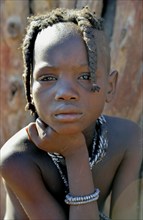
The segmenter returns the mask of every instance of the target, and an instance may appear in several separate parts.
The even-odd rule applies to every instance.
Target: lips
[[[82,116],[82,114],[80,113],[63,113],[59,114],[56,114],[55,117],[57,120],[65,122],[71,122],[79,120]]]
[[[73,122],[79,120],[83,115],[84,114],[80,111],[74,108],[61,108],[57,110],[54,114],[55,119],[60,121],[63,122]]]

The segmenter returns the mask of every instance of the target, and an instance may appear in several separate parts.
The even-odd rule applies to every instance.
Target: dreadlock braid
[[[89,21],[83,17],[79,17],[77,18],[78,24],[83,34],[83,38],[87,46],[88,57],[90,73],[91,77],[91,80],[94,86],[96,83],[96,77],[95,73],[97,68],[97,50],[95,40],[93,40],[94,36],[94,30],[91,25]],[[95,87],[95,90],[93,88],[92,91],[93,91],[97,90],[96,89]],[[96,63],[95,61],[96,59]]]
[[[33,64],[33,49],[35,40],[38,33],[37,29],[35,29],[33,30],[32,26],[30,30],[29,28],[29,33],[25,38],[23,45],[24,45],[23,50],[24,63],[25,67],[23,75],[25,89],[25,93],[27,101],[27,103],[25,107],[25,110],[31,110],[31,113],[35,113],[36,112],[35,107],[32,102],[31,95],[31,83]]]
[[[80,30],[87,48],[88,57],[90,73],[91,77],[92,87],[91,91],[99,91],[100,88],[98,87],[96,83],[96,79],[97,59],[97,46],[96,44],[94,31],[97,30],[103,30],[103,20],[100,18],[95,17],[95,13],[91,13],[87,6],[81,10],[65,9],[58,8],[50,12],[45,15],[33,16],[29,19],[30,23],[28,27],[27,28],[27,33],[24,40],[23,44],[23,48],[24,70],[24,74],[23,74],[25,90],[26,98],[27,101],[26,110],[31,110],[32,114],[36,112],[35,108],[32,102],[31,93],[31,86],[33,66],[33,56],[34,44],[38,33],[42,30],[57,23],[62,22],[71,22],[75,24],[79,27]]]

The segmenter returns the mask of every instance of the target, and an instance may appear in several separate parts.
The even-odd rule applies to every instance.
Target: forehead
[[[59,37],[63,37],[72,36],[78,35],[77,34],[81,36],[81,33],[79,27],[75,24],[71,22],[60,22],[55,24],[54,24],[51,26],[49,26],[41,31],[38,35],[39,36],[44,34],[42,33],[48,34],[46,35],[50,34],[53,38],[54,36],[53,41],[58,33]]]
[[[39,33],[38,34],[35,42],[35,46],[38,47],[38,45],[42,46],[43,44],[48,43],[48,45],[52,45],[51,46],[55,44],[62,44],[67,40],[69,40],[75,38],[80,38],[81,42],[82,40],[83,42],[82,37],[77,25],[67,22],[69,23],[58,23],[48,27],[44,29]]]
[[[66,63],[67,57],[76,62],[76,57],[77,59],[78,57],[78,62],[82,62],[83,58],[84,60],[86,59],[87,61],[87,53],[84,41],[83,40],[80,32],[76,26],[75,24],[68,23],[58,23],[43,30],[38,34],[35,42],[34,51],[34,62],[45,61],[52,62],[53,65],[57,60],[59,61],[64,58]]]
[[[78,57],[76,56],[81,56],[81,53],[84,54],[86,53],[86,60],[87,58],[87,49],[85,45],[85,43],[83,39],[82,34],[79,28],[76,24],[69,22],[61,22],[63,23],[58,23],[48,27],[42,30],[37,36],[34,47],[34,61],[33,59],[34,63],[38,57],[42,58],[42,54],[43,54],[48,50],[49,52],[55,50],[57,56],[57,51],[60,49],[61,52],[64,52],[61,50],[65,50],[64,53],[68,55],[74,50],[73,56]],[[109,72],[110,68],[110,50],[108,42],[106,37],[103,31],[99,31],[95,30],[95,39],[97,47],[97,67],[99,68],[104,67],[107,69],[106,72]],[[51,58],[51,55],[50,57],[47,58]],[[64,49],[67,48],[67,50]]]

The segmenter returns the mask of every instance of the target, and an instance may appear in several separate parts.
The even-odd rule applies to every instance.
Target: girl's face
[[[101,88],[99,92],[91,92],[91,83],[86,48],[83,40],[79,33],[75,32],[71,34],[70,29],[67,24],[63,25],[57,24],[42,31],[37,37],[34,50],[34,61],[32,95],[34,103],[37,113],[42,120],[56,131],[60,133],[69,134],[90,129],[94,125],[96,120],[102,112],[106,100],[107,88],[107,75],[105,71],[104,65],[99,66],[96,74],[97,84]],[[65,32],[66,28],[69,31]]]

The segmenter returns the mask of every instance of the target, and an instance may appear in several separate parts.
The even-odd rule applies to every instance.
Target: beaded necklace
[[[108,147],[107,127],[107,124],[104,116],[102,114],[97,120],[96,124],[95,129],[92,146],[89,152],[89,163],[91,171],[93,167],[93,166],[102,160],[105,155],[106,155],[106,151]],[[64,159],[65,158],[61,155],[57,153],[48,153],[48,155],[49,155],[56,166],[63,181],[65,186],[65,192],[66,194],[69,190],[69,186],[68,181],[66,168],[63,164],[62,162]]]

